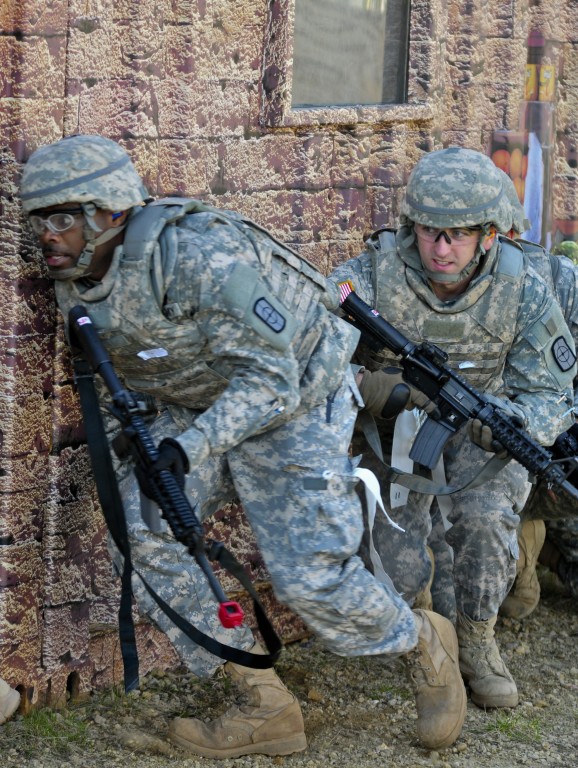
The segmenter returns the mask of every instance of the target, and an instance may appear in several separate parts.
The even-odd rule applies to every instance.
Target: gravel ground
[[[273,758],[258,755],[231,760],[212,760],[189,755],[166,742],[168,720],[175,715],[214,718],[234,699],[234,691],[226,677],[201,682],[182,672],[152,674],[143,679],[140,691],[127,697],[109,690],[57,713],[45,709],[7,723],[0,731],[0,752],[3,768],[27,766],[31,768],[106,768],[113,766],[148,768],[234,768],[245,766],[297,768],[325,768],[330,765],[360,768],[416,768],[423,765],[444,768],[504,768],[578,765],[578,612],[576,602],[567,597],[553,576],[541,571],[542,601],[534,614],[523,622],[499,619],[497,629],[503,656],[517,681],[521,703],[516,709],[484,712],[469,702],[463,734],[454,746],[438,753],[422,749],[415,738],[415,705],[400,662],[387,662],[379,657],[345,660],[326,652],[314,638],[287,647],[277,668],[281,677],[298,696],[302,706],[309,746],[305,753]]]

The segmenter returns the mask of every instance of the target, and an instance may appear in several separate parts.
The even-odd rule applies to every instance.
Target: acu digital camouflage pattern
[[[457,147],[452,147],[425,154],[416,165],[410,175],[401,209],[401,223],[410,221],[437,228],[473,227],[492,223],[501,233],[509,230],[509,207],[503,203],[504,187],[498,170],[489,157],[473,150]]]
[[[433,532],[439,541],[432,546],[432,496],[411,492],[405,505],[391,509],[389,502],[389,487],[383,465],[368,447],[362,434],[355,433],[354,452],[363,452],[362,466],[371,469],[379,479],[385,507],[392,518],[405,532],[397,531],[382,518],[376,520],[373,532],[375,546],[388,573],[397,589],[412,606],[431,578],[431,560],[426,548],[427,543],[434,549],[436,568],[453,570],[453,579],[447,579],[444,585],[443,604],[438,600],[434,608],[452,621],[456,620],[455,609],[476,620],[483,620],[495,615],[513,582],[518,554],[517,531],[519,515],[530,489],[526,472],[517,462],[511,462],[496,476],[478,488],[452,495],[448,500],[450,507],[448,519],[452,525],[443,538],[439,528]],[[465,428],[451,438],[444,451],[444,465],[448,484],[462,484],[477,473],[488,460],[489,455],[472,443]],[[378,421],[386,462],[392,462],[387,447],[391,442],[391,435],[383,435],[390,427]]]
[[[28,214],[35,210],[65,203],[92,203],[98,207],[113,211],[122,211],[140,203],[147,198],[148,194],[127,153],[114,141],[95,135],[74,135],[38,149],[30,157],[23,170],[21,185],[21,198],[24,212]]]
[[[510,207],[510,212],[511,218],[506,224],[506,229],[498,229],[501,234],[508,235],[512,229],[516,235],[520,235],[530,228],[530,223],[526,218],[524,208],[519,199],[516,189],[512,180],[503,170],[497,169],[502,180],[505,194]]]
[[[513,398],[524,413],[527,431],[541,443],[548,446],[571,422],[573,365],[562,371],[554,353],[556,339],[563,336],[573,357],[574,345],[560,308],[549,289],[533,270],[524,270],[522,250],[509,241],[498,238],[465,293],[448,303],[435,297],[422,270],[415,240],[409,228],[403,228],[396,234],[382,231],[369,238],[366,251],[335,270],[330,277],[337,282],[350,279],[357,294],[413,342],[431,341],[448,353],[449,363],[472,385],[496,395]],[[356,361],[373,370],[395,364],[397,357],[387,349],[376,352],[361,344],[356,354]],[[507,249],[507,258],[505,265],[501,253]]]
[[[198,212],[164,228],[157,248],[142,247],[148,259],[132,259],[119,248],[104,281],[94,287],[71,281],[57,283],[58,304],[66,317],[71,306],[83,302],[98,328],[117,371],[130,386],[153,396],[163,416],[153,426],[157,436],[175,435],[188,453],[192,468],[187,482],[201,518],[238,496],[250,522],[278,599],[300,615],[333,652],[343,655],[401,653],[414,647],[417,639],[414,617],[404,600],[393,589],[379,583],[356,556],[362,533],[361,511],[355,491],[354,465],[349,457],[350,437],[361,400],[349,364],[359,334],[325,308],[334,292],[325,295],[325,278],[313,279],[314,287],[303,285],[309,267],[259,233],[246,231],[223,212]],[[123,481],[134,559],[159,594],[214,634],[223,634],[213,619],[213,602],[191,558],[162,532],[153,532],[141,522],[138,489],[131,474]],[[188,665],[200,674],[208,673],[220,662],[200,653],[173,627],[169,626],[149,602],[148,609],[168,633]],[[150,275],[161,272],[154,286],[164,285],[171,309],[171,321],[159,309]],[[246,647],[251,638],[238,631],[226,641]],[[147,599],[138,583],[134,586],[145,605]]]
[[[175,405],[176,415],[181,407],[204,411],[180,438],[194,467],[211,453],[223,453],[246,438],[280,425],[315,405],[336,389],[354,350],[359,333],[327,311],[321,300],[331,301],[324,277],[312,288],[304,268],[297,272],[283,259],[281,268],[271,256],[275,244],[269,238],[262,244],[225,219],[225,213],[198,212],[164,228],[160,241],[162,257],[144,245],[137,259],[118,249],[108,273],[100,284],[92,286],[70,281],[55,284],[58,304],[65,315],[73,305],[85,302],[116,369],[124,378],[127,386]],[[166,275],[154,291],[150,276],[160,269],[161,260]],[[127,241],[143,213],[137,212],[124,234]],[[294,280],[293,271],[302,279]]]
[[[566,494],[556,494],[540,483],[532,491],[522,513],[522,519],[545,519],[548,540],[563,555],[564,563],[558,574],[574,596],[578,599],[578,506],[576,500]],[[559,303],[575,343],[578,339],[578,268],[568,256],[550,254],[540,245],[517,238],[516,242],[523,250],[528,262],[554,293]],[[530,226],[512,181],[508,175],[500,171],[511,210],[511,221],[504,234],[512,230],[518,235],[527,230]],[[438,536],[431,544],[436,550],[436,566],[438,562],[438,552],[443,561],[445,557],[442,547],[438,547]],[[447,589],[439,588],[437,602],[447,600]],[[441,572],[447,570],[443,564],[434,577],[434,591]],[[574,404],[578,407],[578,395],[575,379]]]
[[[573,354],[572,339],[550,290],[532,270],[526,271],[521,250],[498,240],[481,262],[479,272],[462,295],[450,303],[437,300],[422,269],[411,224],[396,233],[381,231],[368,240],[368,250],[335,270],[331,278],[338,282],[349,279],[360,297],[414,342],[432,341],[450,354],[450,364],[476,386],[503,397],[514,397],[526,416],[526,429],[545,445],[570,424],[571,387],[575,366],[563,372],[552,355],[553,341],[562,334]],[[453,550],[453,585],[456,597],[447,599],[448,618],[455,619],[455,609],[477,621],[495,616],[514,579],[519,515],[530,489],[526,471],[513,461],[495,478],[479,488],[450,496],[448,521],[452,524],[445,537],[445,552],[449,544]],[[380,554],[397,589],[412,603],[431,577],[431,562],[425,546],[431,531],[432,497],[411,493],[405,506],[390,511],[394,520],[407,530],[402,535],[379,519],[374,532]],[[463,429],[448,442],[444,451],[446,478],[452,484],[463,484],[481,468],[490,456],[473,444]],[[355,361],[373,370],[396,363],[396,357],[387,351],[377,353],[360,344]],[[353,450],[365,452],[363,463],[382,475],[362,436],[357,434]],[[392,441],[393,424],[377,419],[386,457]],[[461,222],[436,219],[428,222],[431,226],[456,226]],[[389,508],[388,487],[381,478],[384,504]],[[473,220],[461,221],[462,225],[481,223],[480,214]]]
[[[556,494],[541,483],[532,493],[523,512],[523,519],[542,519],[546,521],[547,538],[563,556],[565,563],[560,570],[559,575],[574,597],[578,598],[578,502],[567,494]],[[560,305],[575,342],[578,340],[578,268],[568,257],[549,254],[542,246],[524,241],[516,241],[521,244],[530,264],[553,289]],[[574,389],[574,405],[578,408],[578,390]]]

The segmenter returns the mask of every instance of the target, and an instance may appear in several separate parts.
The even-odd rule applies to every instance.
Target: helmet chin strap
[[[90,275],[90,268],[95,251],[97,247],[111,240],[126,228],[126,224],[116,227],[112,227],[105,231],[97,225],[94,216],[97,207],[91,203],[82,204],[86,223],[83,229],[83,236],[86,242],[74,266],[65,270],[52,270],[48,269],[48,274],[50,278],[58,280],[76,280]]]

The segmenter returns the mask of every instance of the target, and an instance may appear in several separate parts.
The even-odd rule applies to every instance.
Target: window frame
[[[267,19],[261,82],[261,98],[260,123],[262,127],[293,127],[335,124],[354,125],[361,123],[394,123],[429,120],[434,117],[433,96],[437,86],[435,60],[436,43],[432,31],[435,26],[431,0],[411,0],[409,27],[407,93],[407,101],[403,103],[376,105],[350,105],[307,107],[292,107],[291,100],[293,69],[293,45],[295,14],[295,0],[270,0]]]

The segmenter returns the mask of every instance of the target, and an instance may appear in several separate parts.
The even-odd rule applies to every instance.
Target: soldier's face
[[[434,230],[416,223],[415,228],[418,250],[424,267],[431,273],[447,274],[451,275],[460,273],[474,258],[480,238],[480,232],[462,229],[456,230]],[[486,251],[494,241],[494,235],[483,236],[482,244]],[[435,281],[434,277],[430,278]]]
[[[84,236],[85,217],[82,211],[74,213],[80,209],[77,203],[66,203],[34,211],[30,218],[41,247],[43,256],[53,276],[60,272],[64,272],[75,266],[87,242]],[[101,279],[108,269],[114,248],[113,244],[109,242],[97,247],[91,263],[91,276],[95,279]],[[96,224],[104,231],[113,226],[110,212],[97,209],[94,218]],[[59,227],[61,216],[50,219],[51,215],[71,211],[72,225],[63,231],[55,231],[54,223]]]

